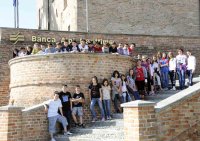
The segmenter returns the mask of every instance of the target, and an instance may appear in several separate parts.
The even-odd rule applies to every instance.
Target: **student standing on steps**
[[[79,126],[84,128],[83,121],[83,103],[85,102],[85,98],[83,93],[81,93],[80,88],[80,87],[78,84],[75,89],[75,92],[72,99],[71,100],[72,118],[73,117],[75,124],[75,126]],[[80,120],[80,124],[79,125],[76,117],[76,115],[78,115]]]
[[[111,118],[111,88],[107,79],[104,79],[102,83],[102,88],[103,100],[105,116],[107,120],[110,120]]]
[[[186,69],[187,69],[186,67],[187,63],[187,59],[186,55],[183,54],[183,49],[178,49],[178,55],[176,57],[176,68],[178,76],[180,89],[181,90],[185,88],[185,77]]]
[[[66,119],[63,114],[61,100],[59,98],[59,92],[55,91],[57,92],[54,92],[54,94],[53,99],[49,100],[49,101],[44,103],[45,111],[46,113],[47,111],[47,115],[49,123],[49,132],[51,137],[51,141],[56,141],[53,136],[54,133],[56,133],[56,123],[57,121],[61,123],[62,123],[62,125],[64,129],[64,135],[70,135],[69,131],[68,133],[67,130],[67,126],[68,124]],[[58,110],[59,110],[61,114],[58,114]]]
[[[102,121],[105,121],[104,110],[103,111],[102,100],[101,86],[98,82],[98,80],[96,76],[95,75],[92,79],[92,81],[89,87],[89,98],[91,101],[90,105],[90,109],[92,114],[92,122],[95,122],[96,120],[96,113],[94,107],[97,102],[99,107],[100,108]]]
[[[122,103],[128,102],[132,101],[132,100],[128,92],[127,86],[128,84],[126,77],[123,73],[121,76],[121,87],[122,99]]]
[[[135,100],[140,100],[140,96],[135,84],[135,78],[133,69],[131,69],[130,68],[129,73],[127,76],[127,84],[128,82],[127,88],[129,92],[129,93],[133,95]]]
[[[145,68],[146,67],[141,66],[141,60],[138,60],[137,62],[137,66],[133,69],[134,71],[135,76],[136,74],[136,80],[135,82],[140,95],[141,95],[141,99],[144,99],[145,91],[145,78],[147,78],[147,72]]]
[[[187,51],[188,58],[187,59],[187,73],[189,81],[189,86],[192,86],[193,84],[193,75],[195,71],[196,67],[196,60],[195,56],[192,55],[191,51]]]
[[[121,81],[119,72],[116,70],[115,70],[112,75],[111,82],[112,80],[112,100],[114,101],[114,105],[115,111],[116,113],[120,113],[120,108],[118,106],[118,101],[119,101],[121,105],[122,100],[121,91]]]
[[[168,90],[169,78],[168,80],[169,67],[169,63],[166,53],[162,53],[162,58],[161,58],[159,63],[160,65],[161,74],[161,78],[162,86],[163,86],[164,90]]]
[[[169,61],[169,72],[172,88],[172,90],[176,90],[175,84],[176,80],[176,57],[175,59],[172,53],[173,52],[170,52],[168,53]]]
[[[68,122],[68,126],[67,127],[68,131],[70,130],[71,126],[71,121],[72,117],[71,112],[71,108],[70,101],[72,97],[71,98],[71,93],[67,91],[67,86],[68,85],[64,84],[63,83],[62,90],[63,91],[59,92],[59,97],[61,101],[62,105],[62,108],[63,114],[66,118]]]

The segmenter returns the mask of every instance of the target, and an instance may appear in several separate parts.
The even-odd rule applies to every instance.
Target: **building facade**
[[[198,36],[200,33],[199,19],[200,20],[199,0],[181,0],[183,1],[175,0],[122,0],[57,0],[37,0],[37,17],[38,29],[47,30],[77,31],[82,32],[112,33],[133,34],[158,35],[164,35],[187,36]]]

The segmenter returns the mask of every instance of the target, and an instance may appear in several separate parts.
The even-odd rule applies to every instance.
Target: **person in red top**
[[[147,77],[147,72],[145,68],[145,66],[144,68],[141,64],[141,60],[139,60],[137,61],[137,65],[134,69],[135,74],[134,72],[135,75],[136,73],[135,78],[136,81],[135,82],[140,95],[141,95],[141,98],[144,99],[145,89],[144,90],[145,84],[145,80]]]
[[[129,54],[130,56],[135,55],[134,52],[135,54],[134,50],[136,45],[134,44],[136,43],[131,43],[129,47],[128,48]]]
[[[94,52],[97,53],[102,53],[102,48],[100,43],[99,42],[96,42],[95,46],[94,44]]]

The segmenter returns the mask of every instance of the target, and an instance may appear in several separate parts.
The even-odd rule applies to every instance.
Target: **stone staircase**
[[[85,128],[79,128],[81,127],[75,128],[74,128],[70,131],[74,134],[69,136],[68,137],[63,135],[58,135],[55,137],[56,141],[114,141],[112,140],[119,141],[123,141],[124,139],[124,132],[123,127],[124,129],[123,120],[123,115],[121,114],[113,114],[113,119],[102,122],[103,121],[97,121],[93,123],[88,124]]]
[[[175,90],[177,91],[171,90],[165,90],[167,91],[164,90],[162,91],[160,91],[155,94],[157,95],[153,95],[145,96],[145,100],[148,101],[154,102],[157,103],[175,94],[181,91],[179,90]]]
[[[79,128],[81,127],[75,128],[74,127],[71,131],[73,134],[69,136],[65,136],[60,134],[55,137],[56,141],[115,141],[123,141],[124,139],[124,129],[123,118],[123,114],[113,114],[113,118],[112,120],[108,120],[104,122],[100,121],[97,121],[93,123],[87,124],[85,128]],[[164,90],[156,93],[156,95],[151,96],[146,96],[144,100],[149,101],[157,103],[181,91],[179,90],[175,90],[177,91],[171,90]],[[200,77],[199,77],[195,79],[194,78],[195,83],[200,82]],[[179,82],[175,83],[178,84],[178,83]]]

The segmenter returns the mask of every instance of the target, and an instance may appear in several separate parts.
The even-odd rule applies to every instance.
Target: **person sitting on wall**
[[[80,50],[78,46],[77,47],[77,42],[78,41],[74,40],[72,42],[72,51],[70,52],[80,52]]]
[[[112,43],[111,47],[109,49],[109,53],[116,54],[117,54],[117,45],[114,41],[114,43]]]
[[[109,53],[109,43],[104,43],[102,48],[102,52],[105,53]]]
[[[83,104],[85,100],[84,94],[80,91],[80,87],[78,84],[75,89],[75,92],[72,99],[71,98],[71,102],[72,116],[75,123],[76,128],[78,126],[83,128],[85,127],[83,123]],[[79,125],[76,117],[76,115],[78,115],[80,120],[80,124]]]
[[[21,57],[26,56],[26,49],[23,47],[21,47],[18,53],[18,56]]]
[[[100,42],[96,42],[94,46],[94,52],[97,53],[102,53],[102,48]]]
[[[66,118],[68,122],[68,126],[67,127],[68,131],[70,130],[71,126],[71,118],[72,120],[71,113],[71,104],[70,106],[71,102],[70,101],[72,97],[71,98],[71,93],[67,91],[67,86],[68,85],[64,84],[63,83],[62,90],[63,91],[59,92],[59,97],[61,101],[62,105],[62,108],[63,114]],[[68,134],[71,134],[69,131]]]
[[[56,52],[55,48],[54,48],[52,43],[49,43],[48,46],[49,47],[45,49],[45,53],[48,53],[46,54],[51,53],[55,53]]]
[[[61,49],[63,53],[64,52],[68,52],[72,51],[72,48],[67,39],[66,40],[65,38],[64,43]]]
[[[27,46],[26,47],[26,55],[31,55],[33,48],[29,45]]]
[[[129,47],[128,48],[129,54],[130,56],[135,55],[135,50],[136,44],[135,43],[131,43]]]
[[[128,44],[124,44],[123,51],[123,55],[124,55],[128,56],[129,54],[128,47],[130,46]]]
[[[41,50],[39,44],[40,43],[35,43],[33,47],[32,53],[30,54],[36,54]]]
[[[43,44],[41,44],[40,48],[41,46],[41,50],[36,54],[44,54],[42,55],[47,54],[45,52],[46,46]]]
[[[86,44],[86,40],[84,39],[83,38],[78,46],[81,52],[85,53],[88,52],[88,45]]]
[[[55,52],[57,53],[64,52],[62,50],[62,46],[61,42],[57,42],[56,45]]]
[[[18,53],[19,51],[16,47],[13,51],[13,58],[14,58],[18,57]]]
[[[121,43],[120,42],[117,48],[117,50],[118,54],[123,55],[124,53],[123,48],[123,44]]]
[[[88,44],[88,51],[90,52],[94,52],[94,46],[93,41],[89,41]]]
[[[64,129],[64,135],[69,135],[67,131],[67,126],[68,124],[66,119],[63,114],[61,100],[59,98],[59,94],[56,90],[54,93],[53,99],[49,100],[49,101],[44,103],[45,111],[46,113],[47,111],[47,115],[49,123],[49,132],[51,137],[51,141],[56,141],[53,136],[56,131],[56,123],[57,121],[61,123],[62,123],[62,125]],[[61,115],[59,113],[58,115],[58,110],[60,111]]]

